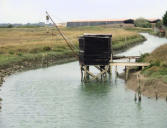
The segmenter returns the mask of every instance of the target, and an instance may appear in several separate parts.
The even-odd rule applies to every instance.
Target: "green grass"
[[[167,83],[167,44],[166,44],[164,45],[163,45],[153,51],[151,54],[143,55],[142,59],[139,61],[147,62],[151,63],[151,65],[143,70],[142,73],[146,76],[152,79],[160,79]]]
[[[144,37],[140,35],[136,36],[133,37],[129,38],[128,38],[121,40],[113,42],[113,50],[119,50],[130,47],[131,46],[137,43],[145,40],[145,37]]]
[[[148,28],[136,27],[129,27],[124,29],[132,31],[143,32],[152,33],[153,31],[153,29],[152,28]]]

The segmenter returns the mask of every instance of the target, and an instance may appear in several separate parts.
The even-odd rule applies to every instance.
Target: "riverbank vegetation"
[[[156,49],[151,53],[142,55],[139,61],[140,62],[149,62],[151,65],[149,67],[145,68],[141,71],[130,74],[130,77],[128,81],[127,82],[127,87],[135,91],[137,90],[139,84],[135,84],[140,82],[140,86],[142,94],[143,95],[144,95],[151,98],[156,97],[157,100],[158,98],[158,97],[167,99],[167,44],[165,44]]]
[[[49,28],[48,32],[47,32],[45,27],[40,27],[42,28],[0,28],[0,67],[8,66],[11,64],[19,63],[25,61],[42,61],[43,56],[44,56],[48,58],[54,58],[53,62],[54,61],[65,58],[72,57],[72,53],[65,43],[61,37],[55,29],[56,28]],[[76,48],[77,46],[78,48],[78,36],[82,35],[84,33],[102,33],[107,34],[109,33],[113,35],[112,41],[114,50],[119,50],[123,48],[126,48],[133,44],[144,40],[144,37],[143,37],[136,32],[134,31],[125,30],[120,28],[111,28],[103,26],[98,26],[100,27],[95,26],[97,27],[91,27],[71,28],[67,28],[63,27],[61,28],[65,35],[72,41]]]
[[[167,44],[166,44],[164,45],[163,45],[156,49],[150,54],[147,54],[143,55],[141,60],[140,61],[146,62],[150,62],[151,64],[151,65],[143,70],[142,73],[143,74],[151,79],[154,79],[161,80],[166,83],[167,83]]]

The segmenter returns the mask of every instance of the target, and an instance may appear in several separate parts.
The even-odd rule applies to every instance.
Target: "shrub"
[[[15,53],[13,51],[9,51],[9,54],[13,55]]]
[[[144,62],[144,59],[151,54],[147,53],[144,53],[146,54],[142,54],[141,57],[136,61],[139,62]]]
[[[52,49],[48,46],[46,46],[42,48],[44,49],[42,50],[46,51],[50,51]]]
[[[143,18],[138,18],[140,19],[136,19],[134,22],[135,26],[137,27],[150,28],[151,28],[151,23],[149,23],[149,21]]]
[[[14,26],[10,24],[6,27],[8,28],[12,28]]]
[[[22,56],[22,53],[17,53],[18,56]]]

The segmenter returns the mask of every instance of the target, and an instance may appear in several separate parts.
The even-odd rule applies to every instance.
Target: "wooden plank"
[[[128,67],[135,66],[149,66],[151,64],[149,63],[143,63],[129,62],[114,62],[109,64],[112,66],[130,66]]]
[[[139,59],[141,57],[139,56],[113,56],[113,59],[117,60],[118,59]]]

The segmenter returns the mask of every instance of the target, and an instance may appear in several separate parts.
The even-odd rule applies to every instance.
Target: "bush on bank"
[[[156,49],[150,54],[146,54],[142,56],[140,61],[144,62],[148,62],[152,64],[151,65],[143,70],[142,73],[147,76],[153,79],[160,79],[167,83],[167,44],[163,45]]]
[[[151,25],[151,23],[149,23],[149,21],[143,18],[138,18],[140,19],[136,19],[134,22],[135,26],[138,27],[149,28],[153,27]]]

